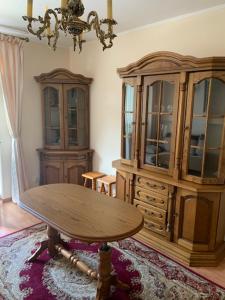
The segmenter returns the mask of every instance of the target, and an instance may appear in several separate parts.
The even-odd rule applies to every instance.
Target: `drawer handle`
[[[162,219],[163,218],[162,214],[158,213],[158,214],[153,212],[149,212],[149,211],[145,209],[144,211],[145,213],[146,214],[150,216],[153,216],[157,218]]]
[[[148,182],[146,182],[146,185],[149,187],[156,189],[157,188],[162,190],[166,189],[166,187],[161,185],[160,186],[155,184],[152,184]]]

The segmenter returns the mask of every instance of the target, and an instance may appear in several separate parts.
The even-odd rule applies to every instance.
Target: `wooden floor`
[[[32,216],[21,209],[15,204],[10,202],[3,203],[0,199],[0,237],[5,235],[33,225],[39,223],[40,221]],[[225,258],[218,267],[216,267],[188,268],[216,283],[225,288]]]

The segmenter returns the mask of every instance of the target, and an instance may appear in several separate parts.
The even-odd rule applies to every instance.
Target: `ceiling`
[[[167,19],[176,17],[187,14],[193,13],[217,6],[225,4],[225,0],[113,0],[113,15],[119,24],[115,28],[115,32],[119,33],[130,30]],[[16,0],[16,6],[15,4],[15,0],[0,0],[0,32],[18,35],[26,35],[26,22],[22,20],[21,16],[26,15],[26,0]],[[84,19],[90,10],[95,10],[98,12],[100,19],[106,17],[107,5],[107,0],[82,0],[85,7],[85,12]],[[61,0],[33,0],[34,5],[33,10],[33,16],[43,15],[46,6],[50,8],[60,7]],[[62,38],[60,41],[58,46],[67,46],[71,45],[71,39],[67,38]],[[38,39],[30,34],[29,34],[29,38],[34,41]],[[87,39],[94,39],[94,34],[89,34]]]

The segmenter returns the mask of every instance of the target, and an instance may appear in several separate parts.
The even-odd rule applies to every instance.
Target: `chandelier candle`
[[[67,7],[68,0],[61,0],[61,8],[64,9]]]
[[[112,0],[107,0],[108,4],[107,8],[108,12],[108,13],[107,16],[108,14],[108,19],[111,19],[112,21]]]
[[[46,35],[50,35],[51,33],[50,25],[48,25],[46,33],[48,34]],[[45,9],[45,14],[48,10],[48,6],[46,6]]]
[[[28,22],[27,28],[30,33],[38,37],[40,40],[47,37],[49,46],[56,50],[56,46],[59,36],[60,31],[64,31],[65,35],[70,35],[72,38],[75,52],[77,45],[81,53],[82,45],[85,41],[82,34],[94,30],[98,39],[103,46],[103,50],[113,47],[113,40],[116,36],[113,31],[113,26],[118,23],[112,18],[112,0],[107,0],[107,18],[100,19],[96,11],[89,12],[86,22],[80,18],[82,17],[85,9],[82,0],[61,0],[61,8],[47,9],[43,17],[33,18],[32,16],[33,4],[33,0],[27,0],[27,16],[23,16],[23,19]],[[32,25],[36,22],[39,22],[39,26],[37,30],[33,29]]]
[[[32,18],[33,12],[33,0],[27,0],[27,16]]]

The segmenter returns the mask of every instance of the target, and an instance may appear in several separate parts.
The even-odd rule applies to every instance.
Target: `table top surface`
[[[144,220],[142,215],[137,208],[118,199],[110,197],[100,193],[78,185],[72,184],[51,184],[33,188],[21,194],[19,206],[32,214],[52,227],[70,237],[78,239],[82,241],[95,242],[107,242],[120,240],[133,235],[142,229]]]

